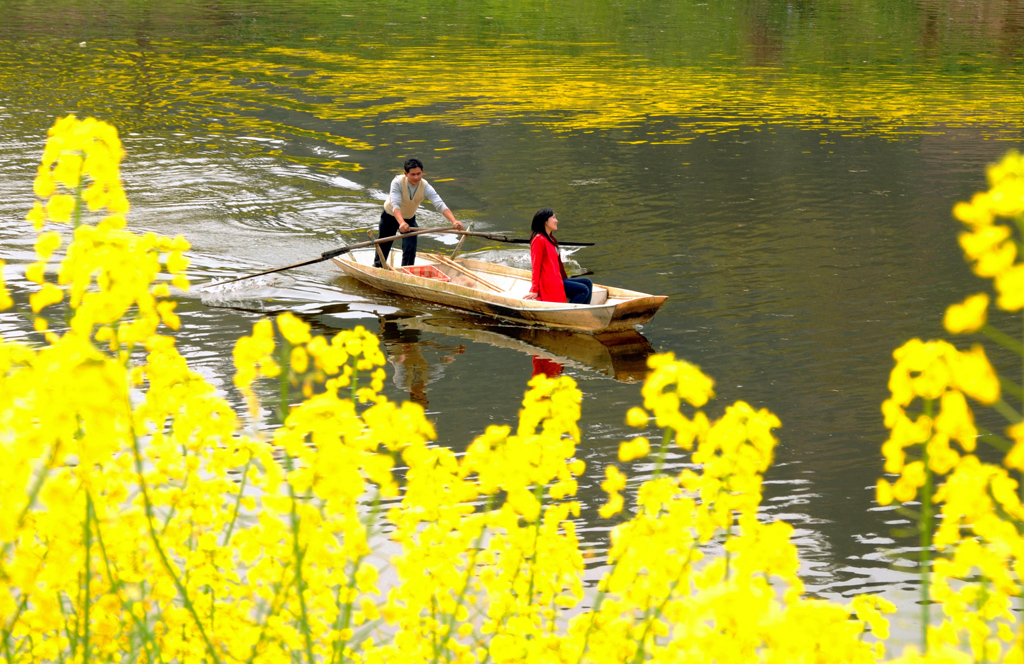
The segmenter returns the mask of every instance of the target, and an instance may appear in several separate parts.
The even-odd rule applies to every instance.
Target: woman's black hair
[[[411,158],[406,160],[404,164],[404,170],[407,174],[411,170],[415,168],[419,168],[425,170],[422,163],[419,159],[415,158]]]
[[[547,232],[546,225],[547,220],[555,216],[554,210],[549,207],[544,207],[536,212],[531,223],[531,240],[538,234],[542,235],[550,241],[553,245],[558,246],[557,238]]]

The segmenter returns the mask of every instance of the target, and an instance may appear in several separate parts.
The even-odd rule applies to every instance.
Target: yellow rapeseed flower
[[[626,418],[626,422],[629,426],[637,428],[642,428],[648,425],[649,421],[648,414],[642,408],[636,407],[632,407],[627,411]]]
[[[290,366],[294,372],[300,374],[305,373],[309,365],[308,354],[304,347],[299,346],[292,349],[290,356]]]
[[[619,460],[623,462],[627,462],[647,456],[650,450],[650,445],[649,440],[645,437],[641,436],[631,440],[620,443],[618,455]]]
[[[62,238],[60,234],[56,232],[47,232],[39,235],[36,240],[35,245],[35,251],[41,260],[47,260],[62,243]]]
[[[991,404],[998,400],[1000,395],[1000,385],[998,376],[987,357],[982,345],[974,345],[969,352],[954,352],[949,355],[949,364],[952,370],[952,379],[954,386],[969,396],[984,404]]]
[[[967,257],[971,260],[977,261],[986,254],[997,250],[1011,235],[1013,231],[1007,226],[1000,225],[996,226],[986,226],[971,233],[960,233],[959,241]]]
[[[4,260],[0,260],[0,312],[13,306],[13,302],[7,289],[3,269],[6,264]]]
[[[46,211],[49,219],[57,223],[69,223],[76,206],[74,198],[72,196],[64,194],[58,194],[50,197],[48,204],[46,206]]]
[[[949,438],[958,440],[963,449],[968,452],[974,452],[978,432],[974,424],[974,417],[962,392],[954,390],[943,394],[940,401],[940,411],[934,422],[936,430],[944,434]]]
[[[78,187],[81,180],[83,161],[81,154],[75,153],[66,153],[61,156],[52,172],[52,176],[53,180],[62,185],[67,189],[74,189]]]
[[[995,287],[998,292],[997,305],[1007,311],[1017,311],[1024,307],[1024,265],[1017,264],[999,274],[995,279]]]
[[[885,506],[891,504],[894,497],[892,485],[885,479],[879,479],[876,486],[876,500],[879,505]]]
[[[981,228],[992,224],[994,216],[988,203],[988,196],[984,194],[977,194],[974,198],[971,203],[960,202],[956,204],[953,211],[955,217],[964,223],[974,228]]]
[[[63,297],[63,291],[56,286],[47,283],[43,285],[42,289],[30,295],[30,304],[34,313],[37,313],[45,307],[62,301]]]
[[[963,303],[951,305],[947,310],[944,319],[944,328],[952,334],[972,333],[977,331],[986,323],[987,309],[990,301],[988,295],[980,293],[968,297]]]
[[[282,334],[292,346],[306,343],[311,339],[309,324],[301,320],[290,312],[286,312],[277,316],[277,324]]]

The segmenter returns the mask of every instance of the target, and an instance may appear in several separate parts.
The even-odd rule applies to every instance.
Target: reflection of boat
[[[650,320],[667,298],[608,286],[595,285],[591,305],[544,302],[523,299],[531,287],[531,275],[528,271],[488,262],[463,258],[455,260],[436,254],[418,253],[415,266],[408,268],[373,267],[373,251],[351,252],[331,260],[349,276],[384,291],[528,325],[595,333],[629,330]]]
[[[474,321],[457,318],[441,318],[423,317],[394,320],[400,327],[430,331],[510,349],[573,366],[582,366],[599,372],[624,382],[634,382],[644,379],[648,372],[646,360],[654,351],[649,341],[635,330],[605,333],[594,335],[532,327],[502,326],[482,326]]]
[[[400,325],[382,318],[379,336],[385,348],[389,362],[394,366],[393,381],[397,387],[409,392],[409,400],[426,407],[428,403],[427,386],[440,379],[444,372],[446,366],[454,362],[456,356],[465,352],[465,345],[452,346],[429,339],[421,339],[420,329]]]

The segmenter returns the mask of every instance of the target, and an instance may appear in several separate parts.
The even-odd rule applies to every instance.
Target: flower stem
[[[1022,422],[1022,417],[1023,416],[1001,398],[992,404],[992,408],[998,412],[1006,418],[1006,420],[1012,424],[1016,424]]]
[[[294,469],[293,458],[287,450],[283,450],[287,474],[287,485],[291,506],[290,511],[293,552],[296,573],[295,580],[301,612],[300,628],[303,634],[307,660],[309,664],[315,664],[308,609],[306,603],[306,584],[302,571],[305,552],[300,544],[300,517],[298,511],[298,498],[290,476]],[[280,425],[285,426],[290,395],[289,382],[289,372],[284,369],[289,366],[291,345],[286,338],[280,346],[280,359],[279,390],[277,410]]]
[[[991,340],[1015,353],[1024,357],[1024,344],[1002,331],[987,324],[986,324],[979,330],[991,339]]]
[[[334,644],[331,662],[337,661],[340,654],[340,661],[344,662],[344,643],[341,636],[349,627],[352,617],[354,592],[357,586],[357,575],[359,568],[366,556],[362,554],[353,561],[348,585],[346,591],[346,601],[343,613],[340,604],[341,587],[339,589],[337,602],[339,606],[339,614],[336,624],[336,630],[339,634],[338,640]],[[370,512],[365,523],[367,541],[374,536],[373,526],[376,522],[380,507],[381,493],[378,486]]]
[[[533,594],[536,571],[537,550],[537,546],[544,516],[544,485],[538,485],[535,489],[534,494],[540,505],[537,519],[535,523],[533,547],[530,559],[530,579],[528,589],[527,604],[532,606],[533,600]]]
[[[247,664],[253,664],[254,660],[260,653],[260,649],[266,639],[267,633],[269,626],[269,619],[279,611],[283,603],[283,599],[286,594],[286,588],[291,585],[285,583],[289,566],[287,565],[282,565],[281,570],[281,577],[278,583],[274,598],[270,605],[269,610],[263,621],[260,634],[255,644],[252,646]]]
[[[928,629],[930,621],[930,563],[933,523],[933,513],[932,498],[934,478],[930,463],[927,441],[922,447],[922,460],[924,465],[925,481],[921,495],[920,538],[920,552],[919,556],[921,579],[920,599],[921,603],[921,645],[922,653],[926,655],[928,651]],[[933,418],[933,403],[931,399],[926,399],[924,409],[926,417]]]
[[[293,549],[293,553],[295,560],[295,582],[300,603],[301,619],[300,625],[304,638],[306,653],[309,664],[315,664],[309,618],[305,595],[306,585],[302,572],[305,551],[301,548],[300,539],[300,518],[297,508],[297,497],[290,481],[288,481],[288,488],[291,501],[291,525]],[[289,474],[293,467],[291,456],[285,451],[285,457]]]
[[[93,505],[92,518],[96,525],[95,532],[98,547],[103,560],[108,579],[111,589],[118,593],[124,592],[125,588],[124,582],[114,575],[115,568],[110,561],[95,512],[95,505]],[[140,636],[146,655],[147,662],[152,660],[152,653],[150,649],[153,645],[153,636],[148,629],[145,618],[140,618],[130,609],[132,602],[126,602],[122,598],[123,606],[131,617],[140,631]],[[141,592],[145,593],[145,581],[141,585]],[[136,601],[141,602],[141,599]]]
[[[183,603],[191,615],[203,640],[211,659],[214,664],[219,664],[220,660],[212,643],[205,630],[185,587],[182,583],[159,540],[154,523],[153,508],[143,470],[142,455],[138,439],[133,429],[130,435],[133,443],[134,460],[135,470],[143,500],[144,508],[149,534],[165,570],[171,578],[182,598]]]
[[[28,514],[33,506],[49,473],[55,465],[58,454],[60,448],[59,444],[55,444],[52,451],[49,459],[36,478],[29,493],[28,499],[19,516],[15,528],[15,532],[20,531]],[[5,543],[0,551],[0,579],[7,579],[8,576],[3,567],[2,562],[15,540],[13,539]]]
[[[669,444],[673,437],[673,430],[667,426],[663,432],[663,437],[657,456],[653,479],[657,479],[661,476],[665,458]]]
[[[82,660],[83,664],[88,664],[90,645],[90,600],[91,590],[90,586],[91,576],[91,525],[92,503],[90,492],[86,491],[86,512],[84,526],[84,534],[85,550],[83,592],[83,613]]]
[[[224,537],[223,547],[227,547],[230,543],[234,528],[236,524],[240,508],[240,504],[247,484],[248,474],[250,468],[253,460],[253,454],[250,449],[249,456],[244,467],[238,494],[235,503],[232,518],[227,531]]]
[[[459,593],[455,608],[449,617],[447,622],[446,631],[442,644],[442,651],[445,650],[453,632],[457,614],[463,603],[467,592],[472,580],[472,575],[476,560],[479,554],[488,527],[484,524],[473,545],[473,553],[467,566],[465,583]],[[488,513],[491,508],[493,500],[493,495],[489,495],[487,500],[483,509],[484,514]],[[434,664],[438,662],[438,654],[435,653]]]
[[[591,612],[591,616],[578,659],[576,664],[582,664],[584,658],[589,649],[589,640],[596,626],[597,616],[604,599],[608,594],[599,588]],[[663,432],[663,438],[657,454],[654,471],[652,479],[657,479],[661,476],[665,458],[669,444],[672,438],[672,428],[666,427]],[[613,562],[611,568],[604,577],[609,580],[615,574],[620,557]]]

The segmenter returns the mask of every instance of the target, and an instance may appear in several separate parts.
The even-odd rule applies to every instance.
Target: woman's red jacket
[[[567,301],[562,280],[567,278],[557,247],[543,235],[537,234],[531,241],[532,281],[531,292],[539,294],[538,300],[544,301],[565,303]]]

